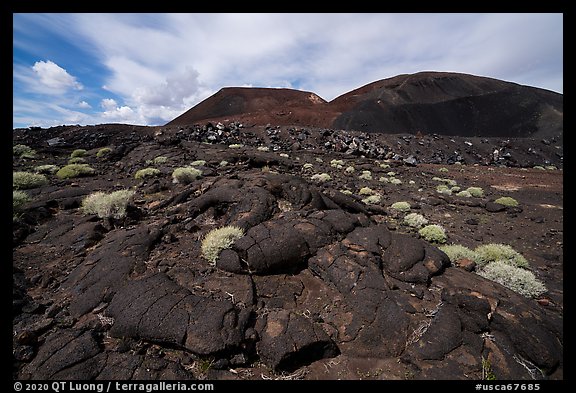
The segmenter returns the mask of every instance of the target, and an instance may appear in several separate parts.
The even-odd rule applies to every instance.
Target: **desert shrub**
[[[56,176],[61,179],[73,178],[77,177],[93,175],[96,171],[87,164],[70,164],[63,167],[56,172]]]
[[[52,174],[58,171],[59,167],[55,165],[51,164],[45,164],[47,165],[42,165],[34,167],[34,171],[37,173],[48,174]]]
[[[385,163],[381,163],[380,165],[379,163],[379,167],[384,169],[389,168],[390,168],[390,165]]]
[[[175,169],[172,174],[175,183],[188,184],[192,182],[202,175],[202,171],[198,169],[191,167],[181,167]]]
[[[374,192],[371,188],[367,187],[362,187],[359,191],[359,195],[370,195],[374,194]]]
[[[452,187],[457,185],[457,183],[455,180],[446,178],[434,177],[433,176],[432,180],[444,183],[449,186]]]
[[[391,208],[397,210],[404,212],[409,211],[411,207],[410,203],[405,201],[399,201],[401,202],[396,202],[391,205]]]
[[[83,200],[81,207],[82,211],[86,214],[95,214],[101,218],[110,218],[108,217],[119,219],[123,218],[126,214],[127,205],[134,194],[134,191],[128,190],[119,190],[108,194],[101,192],[92,193]]]
[[[148,167],[150,168],[145,168],[137,171],[135,174],[135,178],[138,179],[144,179],[148,177],[153,177],[158,176],[161,172],[161,171],[155,168],[154,168]]]
[[[284,153],[280,153],[279,156],[285,158],[289,158],[290,156],[288,154]]]
[[[316,162],[323,163],[323,159],[319,157],[316,157],[315,160]]]
[[[393,171],[389,171],[388,173],[387,171],[387,176],[392,177],[394,177],[396,174],[397,173]]]
[[[481,267],[485,266],[489,263],[499,261],[506,263],[512,266],[521,267],[528,267],[528,262],[525,257],[520,254],[509,245],[504,244],[490,243],[491,244],[486,244],[476,247],[474,251],[477,256],[476,262]]]
[[[168,160],[168,157],[164,156],[157,156],[152,160],[152,164],[157,165],[161,165],[165,164]]]
[[[537,165],[532,168],[534,169],[545,170],[545,169],[544,167],[540,165]]]
[[[447,195],[452,195],[452,192],[450,188],[448,188],[448,186],[444,184],[443,184],[436,186],[436,191],[439,193]]]
[[[206,161],[204,160],[196,160],[192,162],[191,161],[190,166],[194,167],[195,166],[204,166],[206,165]]]
[[[470,193],[472,197],[482,198],[484,196],[484,192],[482,188],[480,187],[469,187],[464,191],[466,191]]]
[[[86,160],[84,158],[80,157],[73,157],[68,160],[68,164],[78,164],[85,163]]]
[[[447,239],[446,233],[444,228],[439,225],[433,224],[432,225],[428,225],[420,229],[418,233],[419,233],[421,237],[430,242],[435,243],[445,243]]]
[[[345,189],[339,191],[342,192],[340,193],[347,195],[351,195],[353,194],[352,191]]]
[[[464,197],[468,198],[472,197],[471,193],[469,191],[465,190],[458,192],[456,195],[460,197]]]
[[[228,147],[232,149],[239,149],[241,148],[245,146],[241,144],[230,144]]]
[[[13,188],[18,189],[28,189],[40,187],[44,185],[48,184],[48,179],[44,175],[30,172],[22,171],[13,172]]]
[[[22,209],[24,204],[28,203],[31,199],[29,195],[22,191],[17,190],[13,190],[13,223],[19,220],[21,216]]]
[[[348,166],[347,168],[346,166],[345,172],[349,174],[351,174],[355,172],[355,168],[352,166]]]
[[[372,176],[371,171],[365,170],[363,171],[362,171],[358,178],[364,180],[372,180]]]
[[[392,178],[389,180],[390,184],[398,185],[403,183],[402,182],[400,179],[395,178]]]
[[[506,206],[511,207],[515,207],[519,205],[518,201],[511,197],[501,197],[497,199],[493,202]]]
[[[265,146],[261,146],[257,147],[257,149],[258,151],[267,152],[269,151],[269,148]]]
[[[73,158],[78,157],[82,157],[86,155],[87,151],[84,149],[76,149],[71,153],[70,157]]]
[[[332,159],[330,163],[331,166],[337,168],[337,169],[341,169],[344,165],[345,164],[343,160]]]
[[[383,176],[379,178],[379,180],[380,182],[389,183],[389,179],[390,178],[386,177]]]
[[[313,164],[309,163],[306,163],[303,165],[303,169],[308,170],[308,169],[312,169],[313,168]]]
[[[31,199],[29,195],[26,192],[18,190],[13,190],[13,212],[17,212],[21,211],[22,206],[30,201]]]
[[[101,158],[111,153],[112,149],[108,147],[104,147],[104,148],[99,149],[96,155],[97,158]]]
[[[555,170],[559,169],[555,166],[553,165],[552,165],[545,166],[545,169],[548,170]]]
[[[224,167],[228,165],[230,163],[227,161],[223,160],[219,163],[219,167]]]
[[[480,270],[479,269],[478,274],[488,279],[496,282],[526,297],[536,297],[547,291],[546,287],[542,282],[538,280],[532,272],[523,268],[512,266],[502,261],[498,261],[490,263]]]
[[[449,257],[450,261],[454,263],[461,259],[467,259],[471,260],[475,262],[477,261],[477,254],[472,250],[467,247],[460,245],[454,244],[452,245],[445,245],[439,246],[439,249],[445,253]]]
[[[362,199],[362,203],[363,202],[366,204],[377,204],[381,202],[381,196],[377,194],[373,194],[375,195],[371,195],[366,198]]]
[[[25,158],[32,158],[36,155],[36,151],[30,147],[26,145],[20,144],[18,144],[13,146],[13,156],[15,156]]]
[[[410,227],[419,228],[423,226],[428,224],[429,221],[422,215],[417,213],[408,213],[404,218],[403,222]]]
[[[447,168],[443,167],[439,168],[438,167],[438,172],[440,172],[445,173],[449,171]]]
[[[211,230],[204,238],[201,245],[202,256],[210,262],[215,265],[216,262],[220,254],[223,250],[231,247],[234,242],[244,236],[244,230],[236,226],[227,226]]]
[[[331,176],[329,174],[325,173],[320,173],[322,174],[316,174],[311,177],[311,180],[318,182],[325,182],[331,180]]]
[[[454,186],[450,188],[450,191],[453,193],[459,192],[462,189],[458,186]]]

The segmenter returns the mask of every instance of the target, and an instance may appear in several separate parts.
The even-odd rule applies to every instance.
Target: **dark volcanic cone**
[[[313,93],[287,89],[251,88],[224,88],[172,121],[168,125],[196,124],[209,121],[238,121],[253,125],[293,125],[384,133],[436,134],[466,136],[531,137],[547,138],[563,133],[563,96],[555,92],[484,77],[455,73],[433,72],[422,72],[416,74],[402,75],[374,82],[340,96],[328,103]]]

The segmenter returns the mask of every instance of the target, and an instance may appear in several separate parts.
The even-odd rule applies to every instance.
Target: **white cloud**
[[[49,60],[47,61],[37,61],[32,68],[41,84],[51,89],[54,89],[54,94],[59,94],[70,89],[78,90],[82,90],[83,86],[77,81],[75,77],[71,75],[64,69],[53,62]]]
[[[100,106],[105,110],[97,115],[100,116],[107,121],[119,122],[124,123],[136,123],[140,120],[134,110],[128,106],[118,106],[116,100],[109,98],[105,98],[107,99],[102,99]]]
[[[89,109],[93,107],[88,103],[85,101],[81,101],[78,103],[78,107],[84,109]]]

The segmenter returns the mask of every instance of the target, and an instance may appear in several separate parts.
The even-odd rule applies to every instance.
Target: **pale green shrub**
[[[157,176],[162,172],[158,169],[149,167],[150,168],[145,168],[137,171],[135,174],[135,178],[138,179],[144,179],[144,178]]]
[[[511,207],[515,207],[519,205],[518,201],[511,197],[501,197],[497,199],[493,202],[506,206]]]
[[[477,261],[477,254],[472,250],[467,247],[460,245],[455,244],[451,245],[442,245],[437,247],[442,251],[449,257],[450,261],[454,263],[461,259],[467,259],[471,260],[475,262]]]
[[[63,167],[56,172],[56,176],[61,179],[73,178],[77,177],[93,175],[96,171],[87,164],[70,164]]]
[[[331,176],[329,174],[325,173],[320,173],[322,174],[316,174],[311,177],[311,180],[318,182],[325,182],[331,180]]]
[[[45,165],[41,165],[34,167],[34,171],[37,173],[48,174],[52,174],[58,171],[59,167],[55,165],[51,164],[47,164]]]
[[[460,197],[464,197],[468,198],[472,197],[471,193],[469,191],[465,190],[458,192],[456,195]]]
[[[447,239],[447,236],[444,228],[436,224],[431,224],[433,225],[428,225],[420,229],[418,233],[419,233],[421,237],[430,242],[435,243],[445,243]]]
[[[404,201],[400,201],[392,204],[391,207],[393,209],[404,212],[409,211],[411,208],[411,206],[409,202]]]
[[[109,218],[122,219],[126,214],[126,209],[128,204],[134,193],[134,191],[128,190],[119,190],[108,194],[101,192],[96,192],[89,195],[83,200],[81,207],[82,211],[86,214],[95,214],[101,218]]]
[[[359,191],[359,195],[370,195],[374,194],[374,192],[371,188],[367,187],[362,187]]]
[[[181,167],[175,169],[172,174],[173,180],[175,183],[188,184],[192,182],[202,175],[202,171],[198,169],[191,167]]]
[[[480,187],[469,187],[464,191],[468,191],[473,197],[481,198],[484,196],[484,192],[482,188]]]
[[[377,194],[373,194],[375,195],[371,195],[366,198],[362,199],[362,201],[366,204],[379,204],[381,201],[381,196]]]
[[[28,158],[33,158],[36,153],[36,151],[30,147],[26,145],[20,144],[18,144],[13,146],[13,156]]]
[[[99,149],[96,155],[97,158],[101,158],[111,153],[112,151],[112,149],[108,147],[104,147],[100,149]]]
[[[236,241],[244,236],[244,230],[236,226],[227,226],[211,230],[204,238],[201,245],[202,256],[214,265],[215,265],[220,254],[223,250],[231,247],[234,243]]]
[[[152,160],[152,164],[157,165],[162,165],[168,162],[168,157],[164,156],[157,156]]]
[[[17,212],[21,211],[22,206],[30,201],[31,199],[29,195],[26,192],[18,190],[13,190],[13,212]]]
[[[525,257],[512,248],[510,245],[494,243],[482,245],[475,248],[474,252],[476,253],[477,257],[476,261],[479,266],[482,267],[492,262],[501,261],[513,266],[520,267],[528,267],[528,262]]]
[[[332,159],[330,163],[331,166],[337,168],[337,169],[341,169],[344,165],[345,164],[343,160]]]
[[[73,157],[68,160],[68,164],[78,164],[85,163],[86,160],[82,157],[76,156],[78,157]]]
[[[390,184],[398,185],[403,183],[402,182],[400,179],[395,178],[392,178],[389,180]]]
[[[364,170],[359,176],[359,179],[366,180],[372,180],[372,176],[371,171]]]
[[[194,167],[197,166],[204,166],[206,165],[206,161],[204,160],[196,160],[192,162],[191,161],[190,166]]]
[[[498,261],[490,263],[480,270],[478,272],[479,275],[488,279],[496,282],[526,297],[536,297],[547,291],[545,285],[535,277],[535,276],[531,271],[518,267],[512,266],[502,261]]]
[[[410,227],[419,228],[423,226],[428,224],[429,221],[422,215],[417,213],[408,213],[404,218],[403,222]]]
[[[44,185],[48,184],[48,179],[44,175],[30,172],[22,171],[13,172],[13,189],[28,189],[40,187]]]
[[[71,153],[70,157],[73,158],[78,157],[82,157],[86,155],[87,151],[84,149],[76,149]]]

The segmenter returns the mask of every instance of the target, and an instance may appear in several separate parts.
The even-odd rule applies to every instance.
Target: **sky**
[[[224,87],[235,86],[289,88],[313,92],[328,101],[351,90],[381,79],[423,71],[457,72],[494,78],[563,93],[563,15],[558,13],[417,14],[355,13],[329,14],[242,14],[238,13],[194,14],[59,14],[15,13],[13,17],[13,127],[116,123],[147,125],[163,125]]]

